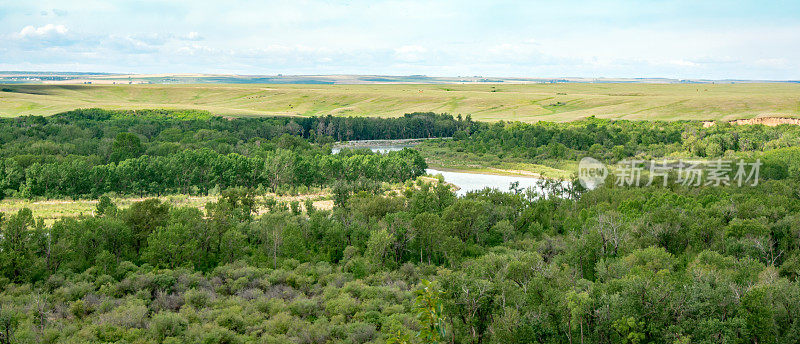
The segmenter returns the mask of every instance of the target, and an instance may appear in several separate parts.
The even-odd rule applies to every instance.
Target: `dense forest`
[[[628,157],[757,157],[765,160],[765,179],[756,186],[678,186],[618,187],[612,182],[593,190],[566,187],[554,181],[541,181],[544,193],[516,188],[478,191],[459,198],[448,185],[422,175],[426,162],[415,149],[381,155],[357,150],[330,155],[330,143],[337,135],[310,130],[327,119],[226,119],[193,112],[84,110],[48,117],[5,119],[1,128],[3,185],[7,196],[99,197],[94,214],[45,223],[27,209],[0,215],[0,343],[793,343],[800,342],[800,209],[797,127],[730,126],[723,124],[705,128],[698,122],[619,122],[594,119],[564,124],[479,123],[444,115],[418,114],[390,120],[364,119],[362,123],[388,129],[397,123],[427,123],[411,137],[453,136],[453,140],[425,143],[478,154],[506,154],[537,160],[554,148],[562,159],[589,153],[607,162]],[[106,194],[202,193],[217,187],[221,196],[201,209],[175,206],[153,198],[123,208],[116,206]],[[335,206],[330,210],[262,197],[268,191],[297,186],[327,187],[334,193]],[[358,136],[348,138],[394,138],[392,131]],[[720,154],[710,154],[709,143],[720,141]],[[338,125],[362,121],[335,119]]]
[[[256,208],[265,207],[245,189],[229,190],[204,210],[173,207],[151,199],[120,210],[105,198],[92,217],[68,218],[46,227],[26,210],[5,216],[2,223],[2,330],[13,335],[14,343],[151,342],[225,343],[424,342],[483,343],[692,343],[787,343],[800,341],[800,249],[800,204],[797,181],[783,180],[762,182],[758,187],[650,188],[598,188],[574,198],[556,197],[542,198],[527,192],[482,191],[457,199],[448,187],[408,183],[403,194],[356,193],[330,212],[271,204],[268,213],[255,217]],[[418,301],[424,280],[433,280],[429,304]],[[425,342],[419,335],[427,328],[439,329]]]
[[[431,141],[420,146],[422,153],[435,158],[437,154],[479,159],[489,156],[496,160],[518,160],[532,162],[544,160],[578,160],[586,155],[610,162],[628,158],[693,157],[711,158],[728,157],[762,158],[767,164],[767,173],[800,174],[800,155],[795,147],[800,146],[800,129],[796,126],[736,126],[721,122],[708,128],[695,121],[657,122],[608,121],[594,118],[570,123],[480,123],[466,117],[414,112],[399,118],[285,117],[249,118],[225,118],[198,111],[155,110],[121,111],[89,109],[68,112],[49,117],[30,116],[0,120],[0,197],[34,198],[47,197],[95,198],[110,193],[124,195],[201,194],[233,187],[247,187],[275,191],[279,188],[331,186],[336,181],[354,182],[359,179],[395,182],[407,180],[423,173],[426,165],[417,151],[405,151],[382,156],[359,150],[348,154],[330,154],[330,143],[336,140],[388,139],[450,137],[454,139]]]
[[[467,130],[475,124],[470,120],[456,120],[452,116],[420,113],[394,119],[348,118],[227,118],[212,116],[205,112],[156,110],[116,111],[90,109],[73,111],[49,117],[20,117],[0,120],[0,197],[94,197],[111,192],[124,195],[157,195],[167,193],[203,194],[214,188],[245,187],[271,189],[299,186],[327,186],[336,181],[353,181],[359,179],[398,182],[423,174],[426,164],[416,151],[406,151],[383,155],[374,155],[364,151],[345,154],[332,155],[329,143],[339,140],[418,138],[450,136],[457,130]]]
[[[427,157],[437,159],[442,158],[497,162],[515,161],[533,163],[568,161],[577,161],[584,157],[593,157],[602,161],[611,163],[626,159],[667,159],[690,158],[712,159],[725,158],[762,159],[774,173],[800,175],[800,128],[796,125],[783,125],[772,127],[761,125],[735,125],[725,122],[717,122],[710,126],[698,121],[641,121],[607,120],[590,117],[584,120],[565,123],[537,122],[532,124],[499,122],[470,128],[471,132],[463,131],[455,132],[453,140],[427,142],[419,147]]]

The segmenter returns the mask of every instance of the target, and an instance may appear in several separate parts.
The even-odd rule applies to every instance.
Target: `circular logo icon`
[[[584,157],[579,163],[579,171],[578,175],[580,184],[587,189],[593,189],[603,184],[608,174],[608,170],[604,164],[596,159],[589,157]]]

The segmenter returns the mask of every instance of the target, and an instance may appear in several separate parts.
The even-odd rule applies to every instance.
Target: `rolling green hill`
[[[568,121],[588,116],[645,120],[675,120],[679,119],[724,120],[770,116],[785,117],[800,117],[800,84],[783,83],[699,84],[585,83],[533,84],[499,84],[445,84],[298,85],[256,84],[136,85],[0,85],[0,116],[47,115],[77,108],[137,109],[146,108],[189,108],[207,110],[217,114],[235,116],[272,115],[396,116],[415,111],[428,111],[470,115],[476,120],[559,121]]]

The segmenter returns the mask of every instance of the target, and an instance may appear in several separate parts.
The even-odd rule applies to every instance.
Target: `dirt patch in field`
[[[731,121],[732,124],[742,125],[743,124],[762,124],[768,126],[776,126],[784,124],[800,125],[800,119],[795,118],[775,117],[761,117],[763,118],[743,119]]]
[[[737,125],[748,125],[761,124],[767,126],[776,126],[786,124],[796,125],[800,125],[800,119],[796,118],[778,117],[758,117],[760,118],[745,119],[741,119],[729,121],[729,123]],[[713,121],[703,121],[703,127],[709,127],[714,125],[716,123]]]

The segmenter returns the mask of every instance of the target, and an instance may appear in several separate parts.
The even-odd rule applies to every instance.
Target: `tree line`
[[[772,127],[761,125],[735,125],[725,122],[717,122],[709,127],[698,121],[645,121],[611,120],[590,117],[586,119],[565,123],[539,122],[535,123],[499,122],[473,129],[470,133],[464,132],[455,132],[453,141],[432,144],[441,145],[455,151],[523,158],[531,160],[552,159],[578,160],[588,155],[605,161],[614,161],[635,157],[653,158],[682,156],[687,157],[713,158],[754,153],[781,148],[800,146],[800,127],[793,125],[783,125]]]
[[[360,179],[390,182],[400,182],[424,174],[426,166],[424,159],[416,151],[406,150],[384,154],[326,155],[319,154],[311,155],[281,149],[250,157],[235,153],[221,154],[208,149],[182,151],[166,156],[141,156],[107,164],[93,164],[91,160],[77,158],[67,161],[40,164],[36,162],[24,169],[12,163],[4,168],[10,172],[4,179],[5,191],[11,194],[27,198],[43,197],[52,198],[93,198],[109,193],[125,195],[202,194],[206,194],[212,189],[218,190],[233,187],[249,187],[274,192],[294,186],[318,187],[329,186],[338,181],[354,181]]]
[[[416,151],[407,151],[378,155],[363,151],[331,155],[330,143],[335,139],[382,139],[427,137],[431,135],[452,135],[455,128],[469,126],[471,121],[460,121],[446,115],[412,114],[396,119],[324,118],[241,118],[229,119],[212,116],[205,112],[156,110],[116,111],[90,109],[72,111],[48,117],[24,117],[0,120],[0,196],[25,197],[93,197],[110,192],[135,195],[156,195],[173,192],[202,194],[214,189],[242,186],[275,191],[279,187],[328,185],[337,180],[352,181],[361,178],[391,182],[401,181],[423,174],[426,164]]]

